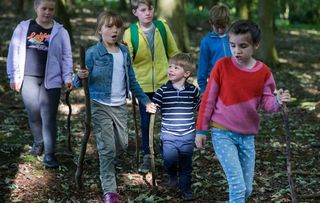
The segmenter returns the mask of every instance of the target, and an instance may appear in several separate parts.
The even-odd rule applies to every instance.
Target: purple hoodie
[[[61,88],[63,84],[68,82],[72,83],[73,64],[72,57],[72,53],[69,34],[63,26],[55,21],[54,23],[50,38],[49,44],[48,55],[46,64],[45,81],[44,85],[46,89],[57,88]],[[25,63],[26,59],[26,41],[28,29],[31,20],[27,20],[19,23],[15,29],[10,42],[7,60],[7,73],[11,83],[22,83],[24,74]]]

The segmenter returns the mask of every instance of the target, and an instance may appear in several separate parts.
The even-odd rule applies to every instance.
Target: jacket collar
[[[228,34],[226,33],[222,36],[220,36],[216,33],[213,31],[212,30],[209,34],[210,37],[217,38],[222,38],[226,36]]]
[[[108,50],[106,49],[102,41],[103,40],[100,40],[97,45],[98,50],[100,55],[104,55],[109,54]],[[119,44],[121,43],[116,43],[123,54],[124,53],[126,52],[124,45]]]
[[[63,25],[54,20],[53,21],[53,25],[52,29],[51,34],[52,37],[49,38],[52,39],[53,36],[57,34],[59,30],[63,27]],[[24,21],[23,21],[20,23],[24,30],[26,30],[26,33],[28,29],[31,21],[33,19],[29,19]]]
[[[59,30],[63,27],[63,25],[53,20],[53,26],[51,34],[53,36],[57,34]]]
[[[108,54],[108,52],[103,43],[102,40],[100,40],[97,45],[98,50],[99,54],[100,55],[104,55]]]
[[[166,86],[170,89],[175,89],[173,86],[172,82],[170,81],[169,80],[166,84]],[[184,88],[185,90],[190,88],[191,84],[186,81],[184,85]]]

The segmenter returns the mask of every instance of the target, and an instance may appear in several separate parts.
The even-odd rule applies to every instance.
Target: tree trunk
[[[160,0],[162,1],[158,1],[158,16],[167,20],[174,35],[178,46],[181,51],[188,52],[189,50],[189,46],[190,44],[188,30],[186,21],[185,6],[185,0]]]
[[[242,19],[251,19],[252,15],[252,8],[251,10],[252,6],[253,0],[237,0],[236,3],[236,14],[237,18]]]
[[[248,0],[237,0],[236,3],[236,16],[240,19],[249,19],[249,14],[247,5],[246,1]]]
[[[275,44],[274,30],[273,23],[273,10],[274,0],[259,0],[258,8],[259,10],[259,24],[261,28],[262,33],[262,37],[261,41],[258,55],[261,60],[271,67],[277,66],[278,62],[279,64],[277,52]]]
[[[18,0],[17,5],[16,3],[17,9],[16,7],[17,11],[16,9],[17,13],[21,13],[20,14],[24,12],[24,2],[26,1],[22,0]]]
[[[74,43],[72,31],[72,27],[70,21],[70,17],[62,0],[58,0],[57,2],[56,17],[55,19],[59,22],[64,25],[64,26],[67,30],[70,36],[71,44],[75,44]]]

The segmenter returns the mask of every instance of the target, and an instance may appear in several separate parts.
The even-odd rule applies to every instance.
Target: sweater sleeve
[[[273,77],[271,73],[271,71],[264,85],[263,93],[260,104],[261,108],[268,112],[275,112],[279,111],[279,105],[276,99],[276,96],[274,96],[274,92],[276,88],[276,85]]]
[[[156,104],[158,105],[158,106],[160,110],[163,102],[163,87],[160,87],[155,93],[153,96],[153,97],[152,101]]]
[[[200,97],[200,92],[198,88],[196,87],[195,86],[194,93],[194,98],[193,96],[194,100],[194,109],[198,110],[199,104],[200,106],[200,100],[201,102]]]
[[[19,65],[18,61],[20,60],[19,57],[19,46],[22,42],[21,43],[22,28],[20,24],[15,28],[9,46],[7,60],[7,74],[11,84],[12,83],[22,82],[22,79],[23,73],[21,73],[23,70]]]
[[[219,95],[220,85],[220,77],[221,61],[217,63],[215,67],[211,73],[206,90],[205,90],[200,106],[198,117],[196,126],[197,134],[203,134],[205,135],[209,127],[209,124],[216,105],[216,101],[217,101]]]
[[[62,27],[61,31],[63,38],[63,42],[62,47],[63,45],[62,52],[62,75],[64,83],[72,82],[73,65],[72,52],[71,48],[70,37],[67,31],[63,28]]]

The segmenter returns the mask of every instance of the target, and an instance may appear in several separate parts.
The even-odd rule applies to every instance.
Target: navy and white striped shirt
[[[195,131],[195,126],[194,111],[198,106],[200,102],[200,93],[197,87],[189,83],[185,82],[185,86],[183,90],[179,90],[175,89],[170,81],[159,88],[156,92],[153,97],[153,102],[159,105],[161,113],[161,123],[162,125],[161,132],[171,134],[177,136],[181,136],[189,134]]]

